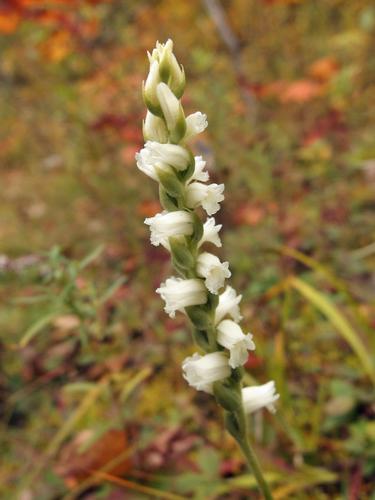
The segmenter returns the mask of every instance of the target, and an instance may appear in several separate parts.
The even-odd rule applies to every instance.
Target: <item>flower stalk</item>
[[[145,220],[151,231],[151,243],[156,246],[161,245],[170,252],[173,265],[178,276],[168,278],[156,291],[165,302],[165,311],[172,319],[178,311],[186,315],[192,324],[194,340],[202,352],[193,354],[182,362],[183,376],[191,387],[214,396],[217,402],[224,410],[227,430],[238,443],[265,499],[273,498],[248,439],[246,415],[265,407],[275,412],[273,404],[278,398],[273,380],[261,386],[242,387],[243,367],[248,358],[248,352],[256,348],[251,333],[244,333],[239,325],[241,318],[239,305],[241,298],[230,285],[225,286],[225,280],[231,276],[228,262],[223,262],[210,251],[210,246],[222,247],[219,232],[222,225],[217,225],[213,217],[202,220],[204,213],[212,217],[218,211],[223,200],[224,184],[208,184],[209,176],[202,157],[194,156],[188,145],[188,141],[207,127],[207,116],[198,111],[186,117],[180,100],[185,87],[185,73],[173,54],[173,42],[169,40],[164,44],[157,43],[155,48],[149,56],[150,68],[146,81],[143,85],[143,96],[147,111],[143,126],[145,145],[136,155],[137,167],[159,185],[159,196],[164,212]]]

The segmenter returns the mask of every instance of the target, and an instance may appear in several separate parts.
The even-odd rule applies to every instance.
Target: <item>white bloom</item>
[[[204,170],[206,163],[201,156],[197,156],[194,158],[195,162],[195,167],[194,172],[190,180],[190,182],[195,180],[196,181],[206,182],[209,178],[209,176],[208,172]]]
[[[234,321],[239,322],[242,318],[239,307],[238,305],[242,298],[242,294],[237,296],[235,291],[231,286],[227,286],[224,292],[219,295],[219,302],[217,307],[215,311],[215,324],[219,323],[227,314],[231,317]]]
[[[268,410],[273,413],[276,411],[273,403],[280,397],[276,392],[274,380],[267,383],[259,386],[246,387],[242,389],[242,397],[244,409],[246,413],[252,413],[266,406]]]
[[[220,208],[219,203],[224,200],[223,192],[224,190],[224,184],[211,184],[207,185],[199,182],[193,182],[186,187],[186,200],[187,204],[190,208],[194,208],[200,205],[204,208],[208,215],[212,215],[217,212]]]
[[[181,146],[172,144],[163,144],[153,141],[147,141],[144,148],[142,149],[137,157],[137,162],[140,161],[142,166],[145,164],[154,165],[157,163],[164,163],[172,166],[177,170],[185,170],[189,164],[190,156],[187,150]],[[137,167],[141,169],[141,166]]]
[[[149,148],[145,147],[135,154],[137,166],[141,171],[154,180],[159,181],[158,177],[157,170],[161,170],[167,173],[175,174],[172,168],[165,163],[159,161],[155,161],[153,154]]]
[[[199,247],[206,242],[209,242],[213,244],[218,247],[221,247],[222,245],[220,238],[218,234],[222,227],[222,224],[215,225],[215,219],[212,217],[207,219],[203,226],[203,234],[201,239],[198,244],[198,248]]]
[[[248,350],[255,350],[255,345],[252,339],[253,336],[249,333],[245,335],[238,324],[231,320],[223,320],[218,324],[217,329],[218,330],[217,341],[220,345],[228,349],[230,353],[229,365],[233,368],[241,366],[248,360]]]
[[[190,115],[186,118],[186,126],[185,139],[189,138],[200,133],[204,131],[208,125],[207,120],[207,116],[198,111],[199,112],[194,113]]]
[[[222,352],[215,352],[201,356],[196,353],[192,356],[185,359],[182,364],[183,374],[189,385],[199,390],[212,394],[213,390],[213,383],[226,378],[230,376],[231,370],[228,364],[228,357]]]
[[[157,246],[161,244],[165,246],[165,242],[169,237],[187,235],[191,235],[193,232],[193,220],[192,216],[189,212],[181,210],[179,211],[168,212],[164,211],[161,213],[157,214],[153,217],[144,219],[145,224],[150,226],[151,233],[151,237],[150,237],[152,245]]]
[[[156,116],[149,111],[147,111],[146,117],[143,123],[143,134],[146,141],[156,141],[160,143],[164,143],[168,142],[168,132],[164,120]]]
[[[162,82],[157,85],[156,92],[159,103],[166,121],[167,125],[169,131],[173,131],[175,128],[178,120],[181,116],[182,112],[180,102],[170,88],[166,84]]]
[[[216,294],[221,287],[223,286],[225,279],[230,277],[231,273],[229,270],[229,262],[221,262],[218,257],[208,252],[204,252],[198,256],[197,263],[197,272],[199,276],[205,278],[205,282],[206,286],[210,292]]]
[[[170,317],[175,318],[175,311],[183,311],[185,307],[204,304],[207,300],[207,292],[202,280],[198,279],[184,279],[172,277],[166,280],[156,291],[162,297],[166,304],[164,310]]]
[[[157,89],[157,85],[161,82],[159,72],[159,64],[157,61],[153,61],[150,66],[150,70],[145,83],[144,84],[144,95],[151,105],[157,107],[159,103],[158,102],[158,98],[156,93]]]

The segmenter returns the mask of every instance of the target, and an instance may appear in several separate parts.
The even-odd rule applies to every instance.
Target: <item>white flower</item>
[[[217,307],[215,311],[215,324],[219,323],[227,314],[231,317],[234,321],[239,322],[242,318],[239,307],[238,305],[242,298],[242,294],[237,296],[235,291],[231,286],[227,286],[224,292],[219,295],[219,302]]]
[[[144,84],[144,90],[143,88],[145,98],[150,102],[152,106],[157,107],[159,106],[158,98],[156,93],[157,85],[161,82],[159,72],[159,64],[157,61],[153,61],[150,65],[150,69],[145,83]]]
[[[224,184],[211,184],[207,185],[199,182],[193,182],[186,187],[186,200],[187,204],[190,208],[194,208],[200,205],[204,208],[208,215],[212,215],[217,212],[220,208],[219,203],[224,200],[223,192],[224,190]]]
[[[222,352],[215,352],[201,356],[196,353],[192,356],[185,359],[182,364],[183,376],[190,386],[202,391],[212,394],[213,390],[213,383],[226,378],[230,376],[231,370],[228,364],[228,357]]]
[[[181,107],[180,102],[170,88],[166,84],[162,82],[157,85],[156,92],[159,103],[166,121],[167,125],[169,131],[173,131],[175,128],[179,119],[183,114]]]
[[[195,162],[195,167],[194,172],[190,180],[190,182],[195,181],[199,181],[204,182],[208,181],[209,177],[209,176],[208,172],[204,170],[206,163],[201,156],[197,156],[194,158]]]
[[[158,171],[162,171],[174,175],[174,171],[170,166],[165,163],[159,161],[155,161],[150,149],[146,147],[147,148],[142,148],[142,150],[136,153],[135,157],[137,166],[141,171],[154,180],[158,182]]]
[[[220,248],[222,245],[220,238],[218,234],[222,227],[222,224],[215,225],[215,219],[212,217],[207,219],[203,226],[203,234],[201,239],[198,244],[198,248],[206,242],[211,243]]]
[[[162,297],[166,304],[164,310],[173,319],[176,311],[183,311],[185,307],[204,304],[207,300],[207,292],[202,280],[198,279],[184,279],[172,277],[166,280],[156,291]]]
[[[156,116],[149,111],[147,111],[146,117],[143,123],[143,134],[146,141],[156,141],[160,143],[168,143],[168,132],[164,120]]]
[[[207,120],[207,116],[198,111],[198,112],[194,113],[190,115],[186,118],[186,125],[185,140],[204,131],[208,125]]]
[[[210,292],[214,294],[218,293],[218,290],[223,286],[225,279],[231,277],[231,273],[229,270],[229,262],[221,262],[218,257],[208,252],[204,252],[198,256],[197,263],[197,272],[199,276],[205,278],[205,282],[206,286]]]
[[[259,386],[246,387],[242,389],[242,397],[245,413],[252,413],[266,406],[268,410],[273,413],[276,411],[273,403],[280,397],[276,392],[274,380],[267,383]]]
[[[186,169],[190,161],[190,156],[187,150],[181,146],[172,144],[163,144],[153,141],[147,141],[144,148],[140,152],[137,157],[137,160],[142,164],[137,167],[141,168],[144,164],[153,165],[157,163],[164,163],[172,166],[177,170],[181,171]]]
[[[191,235],[193,232],[193,220],[192,216],[189,212],[181,210],[182,211],[164,212],[157,214],[153,217],[144,219],[145,224],[150,226],[151,234],[151,245],[157,246],[161,244],[165,246],[166,241],[170,237],[174,236]]]
[[[248,350],[255,350],[255,345],[252,339],[253,336],[249,333],[245,335],[238,324],[231,320],[222,320],[217,326],[218,335],[217,336],[217,342],[222,346],[228,349],[230,353],[229,365],[233,368],[241,366],[248,360]]]

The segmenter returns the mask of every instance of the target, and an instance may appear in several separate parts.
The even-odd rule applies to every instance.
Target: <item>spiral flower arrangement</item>
[[[186,315],[192,323],[194,340],[202,353],[196,353],[184,360],[182,364],[183,376],[191,387],[213,395],[225,412],[226,428],[239,444],[257,480],[265,499],[272,498],[269,488],[264,478],[247,436],[246,415],[264,408],[274,412],[274,404],[278,397],[273,380],[260,386],[242,387],[243,367],[248,358],[248,352],[256,349],[252,333],[245,333],[240,326],[241,317],[239,305],[241,298],[230,285],[225,285],[225,280],[231,276],[228,262],[223,262],[214,254],[206,250],[213,246],[222,247],[219,235],[221,227],[212,216],[217,213],[224,198],[224,184],[210,183],[203,157],[193,155],[187,141],[207,128],[206,115],[196,112],[186,117],[180,100],[185,88],[185,74],[173,53],[173,42],[169,40],[164,44],[157,43],[152,53],[148,53],[150,68],[147,78],[143,85],[143,96],[147,111],[143,126],[145,145],[136,155],[137,166],[145,174],[158,183],[160,201],[164,211],[145,220],[151,231],[151,244],[157,246],[161,245],[170,253],[173,265],[178,276],[169,277],[156,291],[165,302],[165,311],[172,319],[178,311]],[[208,217],[202,222],[202,213],[206,213]]]

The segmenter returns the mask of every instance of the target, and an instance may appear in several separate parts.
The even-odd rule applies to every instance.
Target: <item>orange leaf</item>
[[[280,101],[284,103],[291,102],[299,103],[303,103],[307,102],[316,97],[321,96],[323,89],[322,85],[311,80],[305,80],[299,80],[292,82],[286,86],[280,96]]]
[[[308,74],[313,78],[321,82],[326,82],[330,80],[337,72],[339,68],[337,61],[331,57],[322,58],[317,60],[309,66],[308,70]]]
[[[8,9],[6,10],[1,10],[0,13],[0,33],[6,34],[10,34],[14,32],[16,29],[20,21],[20,16],[18,12]]]
[[[54,33],[45,41],[39,47],[42,54],[45,58],[53,62],[59,62],[69,55],[73,49],[73,43],[71,35],[68,31],[58,31]]]
[[[88,444],[92,436],[92,430],[86,430],[81,432],[69,443],[63,448],[58,465],[56,467],[56,472],[65,479],[66,483],[71,487],[75,486],[87,478],[91,476],[93,471],[103,469],[113,474],[121,476],[130,470],[131,466],[131,462],[129,458],[115,459],[121,455],[126,455],[126,451],[128,447],[127,438],[125,432],[120,430],[110,430],[105,433],[90,446],[86,450],[84,445]]]

